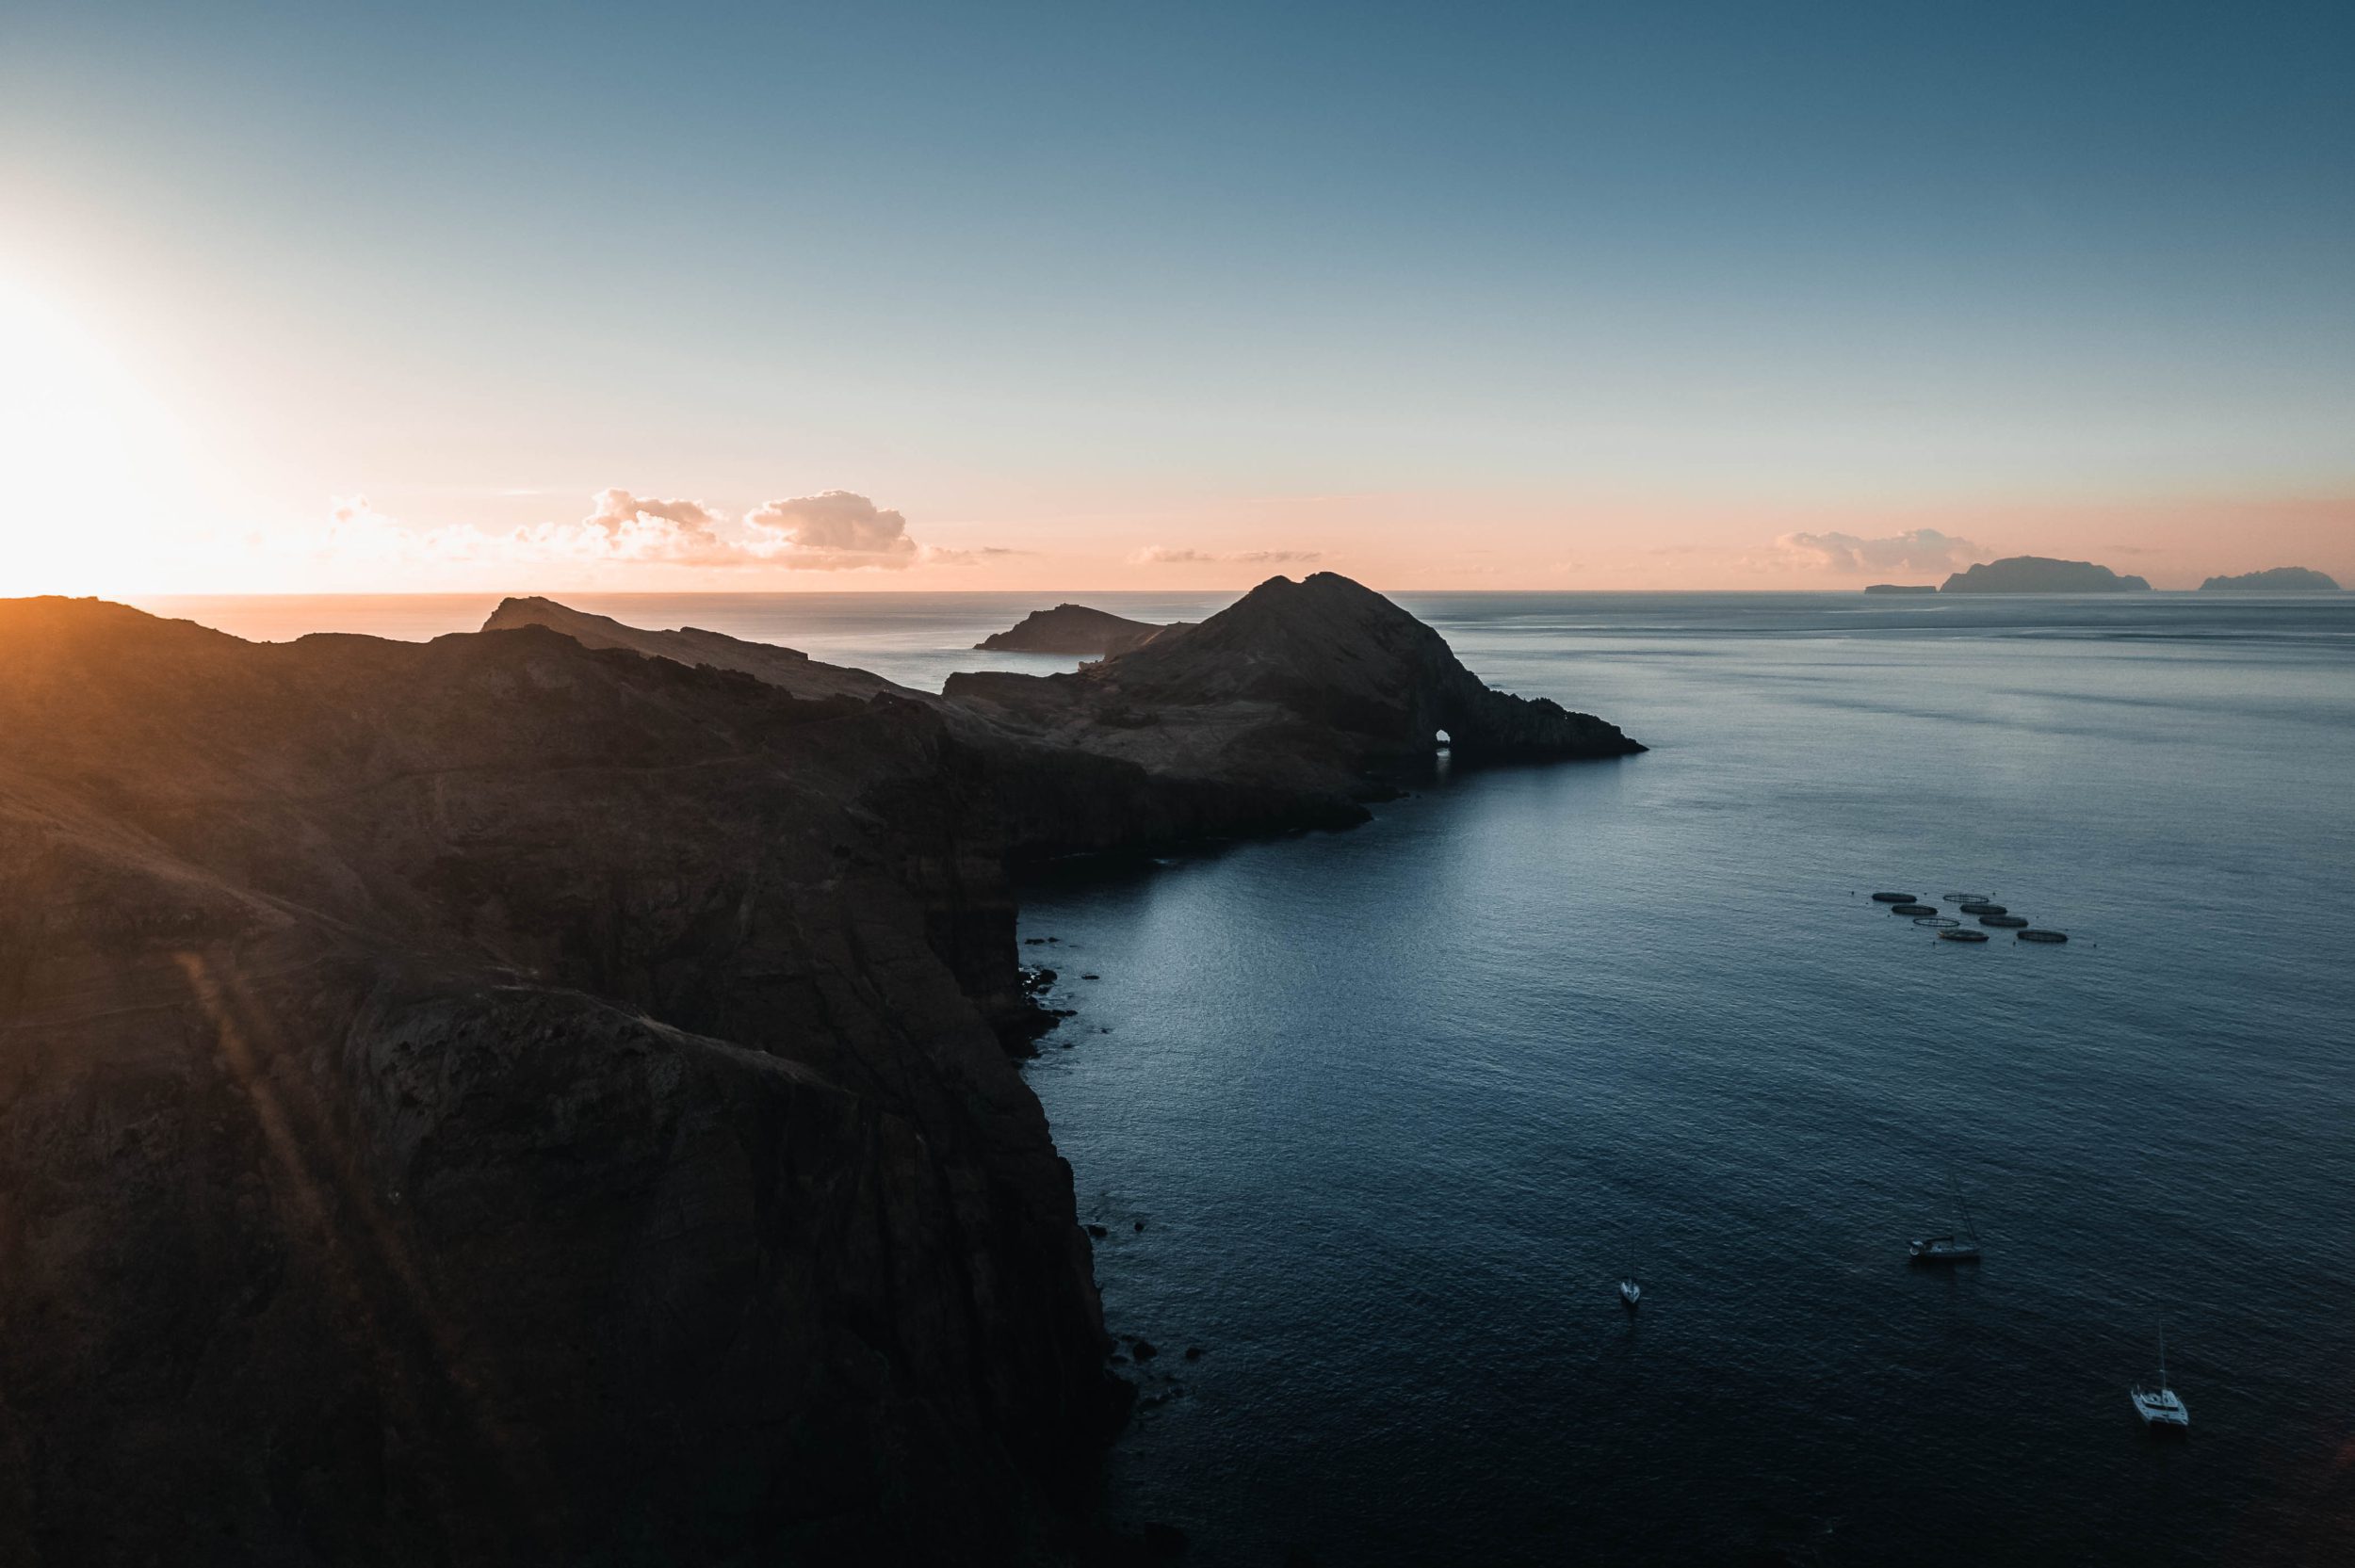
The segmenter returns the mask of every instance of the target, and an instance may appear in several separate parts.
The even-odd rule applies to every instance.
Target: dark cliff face
[[[1000,1042],[1026,1015],[1006,866],[1015,857],[1356,818],[1371,767],[1428,752],[1437,727],[1470,756],[1607,756],[1639,749],[1601,721],[1487,691],[1427,628],[1352,582],[1275,580],[1204,626],[1064,678],[983,677],[980,700],[940,699],[706,631],[645,632],[542,601],[509,601],[486,632],[420,646],[339,636],[262,646],[95,601],[0,601],[0,1562],[359,1564],[1049,1561],[1072,1540],[1127,1390],[1105,1373],[1101,1320],[1068,1172]]]
[[[1116,1417],[1084,1238],[1042,1117],[975,1005],[1014,985],[1013,917],[993,800],[932,709],[897,700],[803,702],[755,681],[520,630],[410,646],[332,637],[262,647],[100,604],[0,606],[0,1560],[34,1561],[700,1561],[768,1549],[791,1560],[1011,1554],[1018,1519],[1083,1482]]]
[[[1318,574],[1299,582],[1276,577],[1178,638],[1155,642],[1069,674],[1039,677],[992,672],[952,676],[945,694],[1012,727],[1098,753],[1136,761],[1156,775],[1242,781],[1333,799],[1364,793],[1369,771],[1428,760],[1443,730],[1455,755],[1471,760],[1612,757],[1644,750],[1601,719],[1491,690],[1456,659],[1441,636],[1381,596],[1337,574]]]

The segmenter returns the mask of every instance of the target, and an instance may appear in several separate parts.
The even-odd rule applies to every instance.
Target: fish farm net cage
[[[1950,916],[1939,915],[1916,916],[1912,922],[1919,927],[1944,929],[1958,929],[1961,923],[1958,919]]]

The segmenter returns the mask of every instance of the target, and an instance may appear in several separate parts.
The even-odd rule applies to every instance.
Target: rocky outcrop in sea
[[[990,635],[977,645],[977,650],[1100,655],[1129,651],[1163,637],[1183,632],[1191,623],[1155,623],[1137,621],[1067,602],[1048,609],[1033,611],[1009,630]]]

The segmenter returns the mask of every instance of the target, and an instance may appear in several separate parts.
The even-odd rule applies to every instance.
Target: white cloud
[[[1323,552],[1264,549],[1218,554],[1156,544],[1141,548],[1129,557],[1130,563],[1144,565],[1225,562],[1253,564],[1268,564],[1311,562],[1323,558]]]
[[[605,560],[707,566],[741,564],[760,558],[755,552],[719,534],[723,515],[696,501],[637,497],[626,490],[609,488],[593,496],[591,514],[572,524],[544,523],[517,529],[511,538],[521,558],[569,561]]]
[[[427,528],[411,527],[375,509],[365,495],[335,498],[327,528],[310,537],[308,553],[334,564],[366,568],[478,562],[520,566],[669,565],[681,567],[808,570],[903,569],[919,564],[971,565],[1028,552],[991,546],[950,550],[921,546],[908,532],[903,515],[844,490],[769,502],[733,522],[725,511],[700,501],[639,495],[610,487],[593,495],[588,514],[573,521],[539,523],[499,532],[463,524]]]
[[[984,546],[970,548],[929,546],[920,547],[921,564],[928,565],[970,566],[1003,558],[1034,555],[1039,552],[1007,547]]]
[[[1992,557],[1992,552],[1973,542],[1927,526],[1891,536],[1870,539],[1844,532],[1799,532],[1783,535],[1775,543],[1782,562],[1844,574],[1871,572],[1950,572]]]
[[[920,552],[916,541],[907,534],[904,516],[897,510],[878,509],[868,497],[845,491],[827,491],[817,495],[768,502],[746,515],[745,524],[752,536],[748,547],[761,558],[788,566],[821,570],[837,570],[871,567],[900,570],[916,563]]]

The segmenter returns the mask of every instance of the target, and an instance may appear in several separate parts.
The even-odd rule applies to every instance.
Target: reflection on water
[[[1080,1012],[1031,1071],[1090,1212],[1112,1221],[1097,1264],[1114,1330],[1205,1350],[1123,1443],[1113,1476],[1120,1509],[1186,1528],[1203,1562],[1274,1562],[1291,1543],[1329,1562],[1684,1561],[2339,1560],[2354,1546],[2335,1463],[2355,1414],[2355,1239],[2339,1220],[2355,1180],[2345,891],[2355,876],[2343,797],[2355,759],[2355,606],[2022,602],[1860,613],[1846,603],[1415,598],[1487,680],[1609,716],[1656,750],[1612,765],[1455,771],[1355,832],[1226,847],[1159,869],[1061,866],[1026,897],[1025,933],[1057,935],[1095,980],[1058,988]],[[2073,941],[1947,945],[1866,897],[1880,886],[1985,891]],[[2127,1402],[2165,1318],[2172,1376],[2200,1423],[2185,1447],[2148,1443]],[[1973,1269],[1909,1269],[1905,1243],[1950,1220],[1950,1172],[1987,1246]],[[1615,1292],[1626,1273],[1647,1283],[1634,1318]]]

